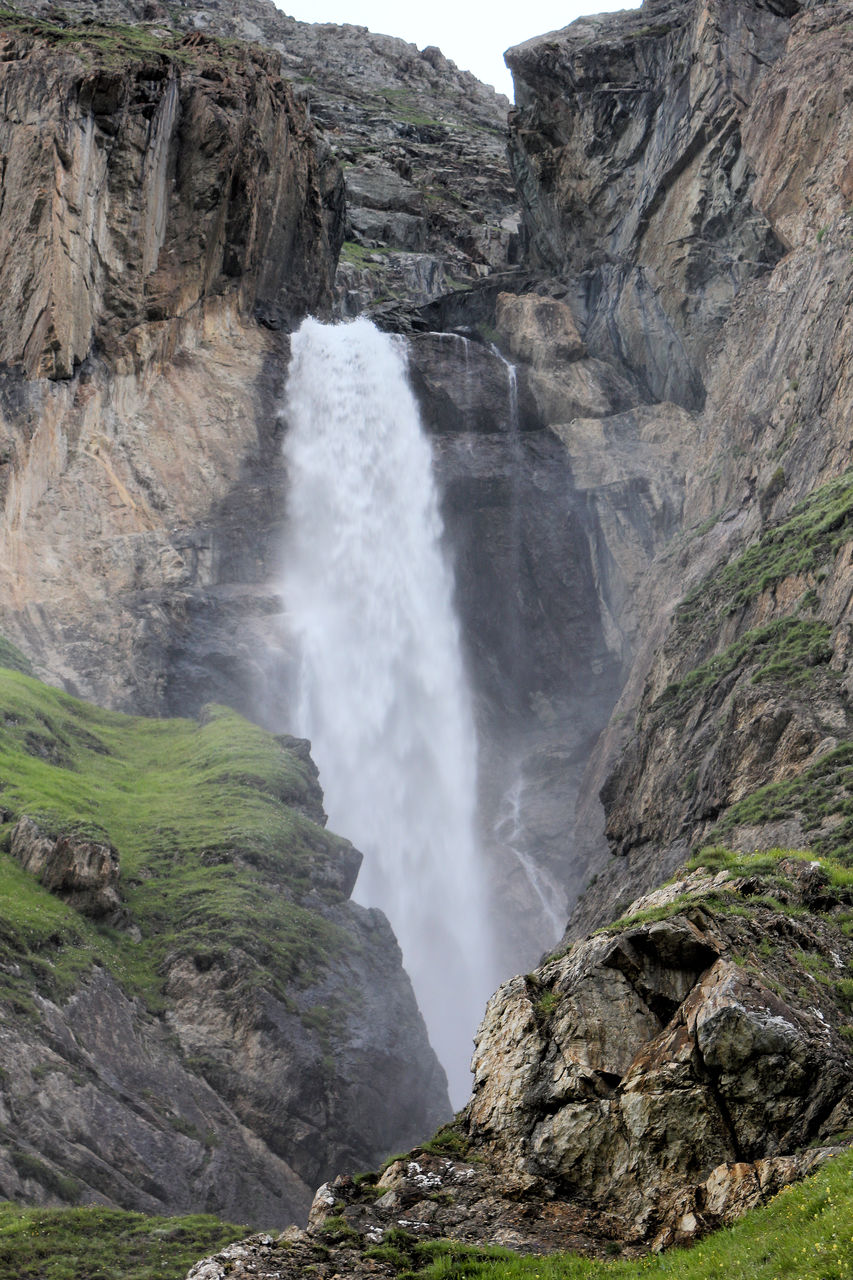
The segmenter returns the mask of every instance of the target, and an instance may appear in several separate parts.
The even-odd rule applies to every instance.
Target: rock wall
[[[23,25],[5,35],[0,90],[4,102],[3,151],[2,289],[8,301],[0,321],[0,359],[34,377],[68,378],[95,348],[113,364],[122,357],[122,338],[142,324],[182,317],[207,297],[234,292],[243,313],[277,325],[330,303],[331,279],[342,228],[326,225],[324,206],[341,180],[338,170],[319,158],[303,110],[296,105],[291,87],[279,78],[276,58],[203,38],[129,41],[124,51],[81,38],[76,55]]]
[[[196,709],[213,695],[246,709],[261,673],[244,643],[278,608],[264,566],[276,506],[255,500],[278,456],[276,406],[286,345],[274,330],[310,309],[329,312],[336,253],[343,234],[340,172],[311,130],[305,111],[278,73],[278,58],[204,36],[90,27],[53,29],[21,17],[8,27],[4,61],[4,274],[8,300],[0,324],[7,365],[0,408],[4,628],[33,654],[41,672],[104,704],[147,711]]]
[[[313,124],[346,171],[345,245],[335,287],[337,313],[350,317],[367,308],[393,327],[405,322],[411,308],[517,262],[519,213],[505,153],[507,100],[452,63],[434,46],[419,51],[414,44],[358,26],[297,22],[269,0],[242,0],[238,6],[219,0],[168,6],[147,0],[70,0],[64,12],[99,21],[141,24],[152,30],[164,22],[188,33],[203,33],[264,45],[309,111]],[[51,0],[25,0],[24,10],[43,15],[52,13]],[[335,209],[344,217],[344,203],[335,192]]]
[[[586,343],[595,351],[615,350],[637,374],[655,398],[701,408],[709,347],[737,292],[780,257],[783,248],[770,223],[751,202],[756,171],[742,140],[742,117],[768,67],[784,50],[792,5],[723,3],[692,5],[647,1],[639,12],[590,18],[510,50],[506,58],[515,78],[517,106],[511,121],[510,157],[522,200],[531,260],[552,272],[581,271],[589,314]]]
[[[574,937],[673,871],[689,850],[714,835],[728,808],[764,785],[801,775],[848,733],[843,682],[847,629],[843,539],[827,546],[809,523],[813,554],[808,573],[757,574],[735,600],[723,586],[740,554],[761,538],[756,556],[768,558],[796,506],[847,466],[850,391],[840,355],[847,340],[850,286],[846,84],[849,7],[765,3],[673,5],[647,2],[640,12],[586,19],[508,52],[518,88],[509,149],[522,200],[530,263],[549,274],[525,287],[567,301],[588,354],[629,375],[639,394],[645,434],[675,454],[679,430],[683,505],[654,544],[633,512],[605,513],[605,567],[622,566],[622,575],[600,574],[600,593],[623,639],[624,671],[621,699],[587,766],[575,821],[572,855],[600,875],[578,912]],[[546,417],[581,468],[612,466],[618,418],[605,408],[597,425]],[[620,527],[645,547],[643,555],[613,555],[614,531]],[[625,478],[644,474],[634,450],[624,457]],[[598,795],[604,800],[610,849],[625,858],[608,859]],[[794,675],[799,641],[811,681]],[[785,837],[808,845],[802,823]],[[752,825],[743,840],[768,841]]]

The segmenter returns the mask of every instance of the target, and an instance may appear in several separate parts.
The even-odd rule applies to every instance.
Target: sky
[[[368,27],[372,31],[398,36],[419,46],[435,45],[462,69],[468,70],[512,99],[512,81],[501,57],[505,49],[528,39],[565,26],[576,18],[587,14],[636,7],[630,0],[561,0],[490,0],[473,4],[470,0],[434,0],[406,5],[397,0],[275,0],[277,6],[293,17],[306,22],[351,23]]]

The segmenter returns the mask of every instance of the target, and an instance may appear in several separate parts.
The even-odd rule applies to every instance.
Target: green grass
[[[307,987],[354,943],[346,932],[300,902],[315,882],[314,870],[341,856],[345,844],[298,812],[311,801],[313,784],[308,766],[271,736],[226,708],[207,708],[201,721],[144,719],[102,711],[16,672],[0,670],[0,804],[16,817],[27,813],[50,833],[75,831],[111,842],[120,852],[122,896],[143,937],[136,943],[121,929],[97,926],[42,888],[8,853],[11,822],[0,828],[0,958],[0,992],[26,1012],[32,988],[58,999],[66,996],[95,962],[106,968],[130,994],[139,995],[155,1014],[162,1008],[162,975],[174,957],[190,957],[200,971],[219,963],[229,968],[235,1000],[262,986],[288,1002],[295,989]],[[329,903],[341,897],[332,888],[320,891]]]
[[[376,249],[369,249],[354,241],[345,241],[341,247],[340,258],[341,262],[373,271],[384,271],[385,264],[372,261],[373,256],[378,253],[387,257],[393,252],[389,249],[384,248]]]
[[[817,832],[828,817],[833,819],[832,827],[808,840],[809,847],[816,855],[833,860],[846,868],[853,868],[853,743],[846,742],[826,754],[795,778],[765,785],[732,805],[710,833],[711,839],[723,842],[735,827],[743,825],[751,826],[780,821],[799,814],[805,832]]]
[[[387,87],[382,89],[378,101],[380,110],[389,110],[394,118],[402,122],[445,130],[452,129],[454,126],[433,116],[424,114],[419,105],[418,95],[410,89],[398,87]]]
[[[0,668],[4,668],[17,671],[29,675],[33,674],[32,664],[26,656],[13,644],[2,636],[0,636]]]
[[[677,612],[676,621],[684,626],[707,625],[708,620],[718,620],[748,604],[761,593],[789,576],[819,573],[843,544],[853,538],[853,468],[835,480],[817,490],[794,508],[790,516],[779,525],[766,531],[755,544],[721,570],[714,572],[689,594]]]
[[[652,1280],[656,1277],[668,1277],[672,1280],[848,1280],[853,1274],[853,1151],[830,1161],[817,1175],[777,1195],[771,1203],[746,1215],[730,1229],[719,1230],[690,1249],[677,1249],[631,1261],[595,1261],[568,1254],[520,1257],[505,1251],[435,1243],[421,1243],[413,1246],[411,1271],[421,1280]]]
[[[0,1280],[181,1280],[196,1261],[246,1234],[248,1228],[220,1221],[208,1215],[161,1218],[97,1207],[62,1210],[17,1207],[11,1204],[0,1204]]]
[[[667,686],[656,701],[653,709],[682,707],[698,694],[711,691],[727,676],[744,668],[753,667],[751,679],[755,683],[779,680],[788,688],[813,683],[819,668],[825,667],[832,657],[831,628],[824,622],[792,617],[786,617],[745,633],[740,639],[692,670],[680,680]]]

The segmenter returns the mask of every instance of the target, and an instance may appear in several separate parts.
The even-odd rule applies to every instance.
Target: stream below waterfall
[[[285,409],[288,427],[284,449],[288,473],[287,541],[283,587],[287,625],[299,658],[294,729],[311,740],[332,830],[348,837],[365,856],[354,898],[386,913],[396,933],[432,1043],[447,1072],[453,1106],[460,1107],[469,1096],[472,1038],[497,978],[490,929],[489,888],[478,843],[476,735],[453,600],[453,578],[442,544],[442,527],[430,449],[407,378],[403,340],[381,333],[366,319],[329,327],[309,318],[293,336]]]

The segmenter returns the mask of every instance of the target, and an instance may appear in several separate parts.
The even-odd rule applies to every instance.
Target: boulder
[[[73,833],[54,836],[46,833],[30,817],[23,817],[16,824],[11,835],[11,852],[25,870],[36,876],[43,885],[83,914],[95,919],[108,919],[113,923],[119,922],[126,914],[122,906],[119,888],[119,853],[111,844]]]

